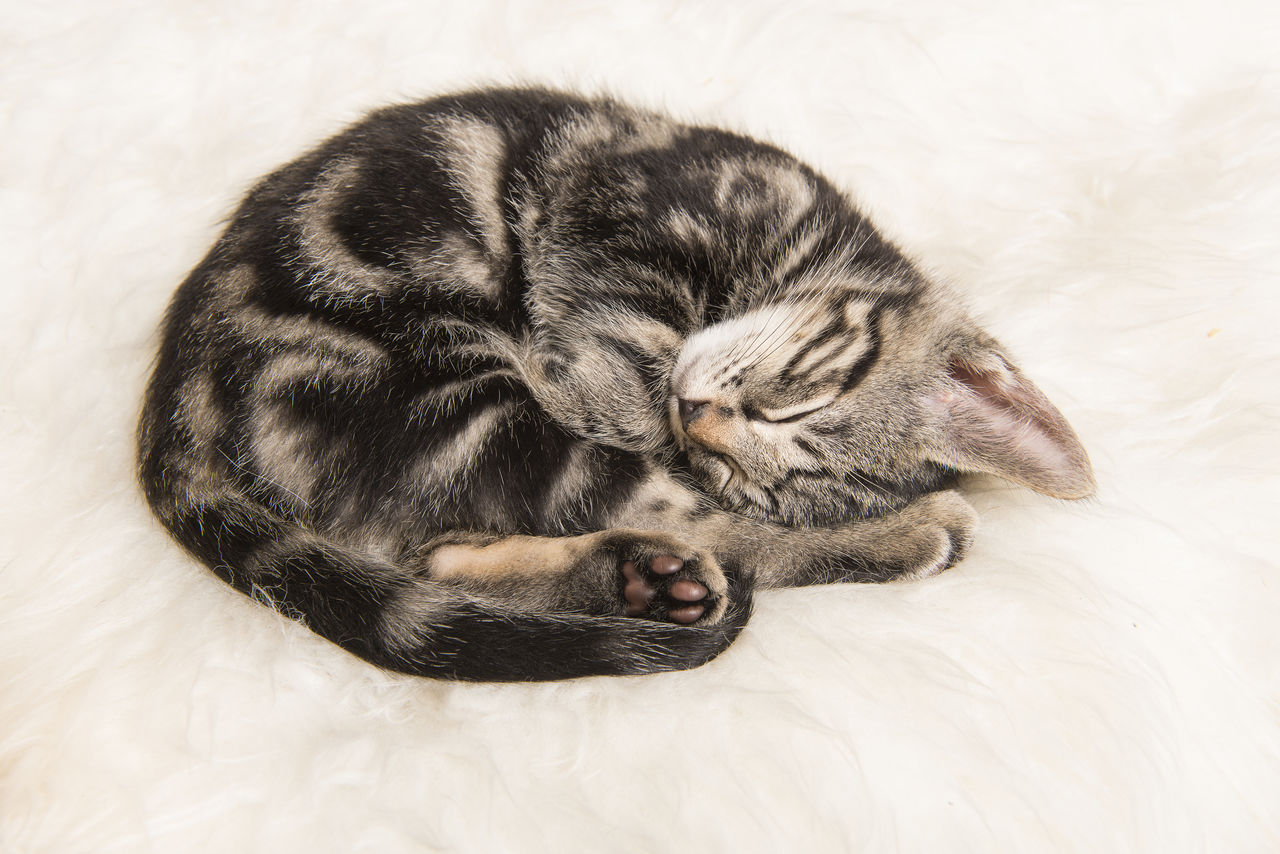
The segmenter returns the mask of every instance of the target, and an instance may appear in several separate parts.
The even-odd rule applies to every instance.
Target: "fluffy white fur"
[[[0,56],[0,238],[4,258],[0,395],[0,850],[17,852],[434,851],[1272,851],[1280,849],[1280,582],[1277,572],[1280,388],[1280,7],[1271,0],[1162,2],[646,2],[131,2],[8,0]],[[178,550],[147,515],[132,479],[132,428],[163,305],[251,180],[373,106],[487,81],[536,81],[606,90],[695,119],[725,123],[781,142],[855,192],[886,230],[962,293],[1075,425],[1092,454],[1101,488],[1093,501],[1067,505],[983,478],[968,484],[984,525],[967,561],[917,584],[809,589],[764,595],[740,643],[706,668],[674,675],[529,686],[452,685],[383,674],[234,593]]]

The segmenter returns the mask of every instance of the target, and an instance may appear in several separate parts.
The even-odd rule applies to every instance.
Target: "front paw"
[[[899,577],[914,579],[925,578],[938,574],[961,560],[971,544],[978,524],[977,514],[971,505],[954,489],[926,495],[914,501],[897,514],[902,530],[898,551]]]

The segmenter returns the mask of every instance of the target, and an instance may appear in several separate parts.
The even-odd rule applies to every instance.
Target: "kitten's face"
[[[750,516],[801,525],[824,524],[897,510],[918,495],[950,485],[957,470],[990,471],[1060,497],[1080,497],[1092,491],[1092,478],[1084,452],[1065,421],[946,295],[923,286],[885,288],[850,279],[828,279],[788,291],[787,300],[764,305],[698,332],[686,341],[672,375],[671,422],[695,472],[724,506]]]

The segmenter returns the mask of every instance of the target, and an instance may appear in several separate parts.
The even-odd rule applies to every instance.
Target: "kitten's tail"
[[[454,679],[488,681],[541,681],[596,675],[634,675],[693,668],[707,662],[728,647],[745,624],[750,612],[750,593],[731,590],[732,604],[721,622],[712,626],[681,626],[628,617],[597,617],[569,614],[528,614],[466,601],[426,622],[413,642],[388,645],[372,656],[350,650],[381,666],[414,674]]]
[[[707,662],[731,644],[751,614],[750,589],[740,578],[731,578],[728,612],[716,626],[682,626],[632,618],[525,612],[500,603],[467,595],[372,556],[331,542],[230,490],[195,500],[189,490],[184,499],[144,478],[148,500],[165,526],[185,546],[236,589],[306,624],[310,629],[361,658],[388,669],[429,677],[481,681],[542,681],[593,675],[641,674],[692,668]]]

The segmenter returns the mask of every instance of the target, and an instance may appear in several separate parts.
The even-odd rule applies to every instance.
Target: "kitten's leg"
[[[797,529],[783,528],[766,532],[755,530],[743,531],[743,541],[760,543],[759,552],[767,548],[769,557],[756,566],[755,582],[758,587],[783,587],[840,582],[877,582],[928,577],[945,570],[960,560],[971,543],[978,518],[970,505],[954,490],[923,495],[896,513],[826,528]]]
[[[493,536],[447,537],[429,544],[411,563],[425,571],[431,580],[530,611],[583,613],[603,616],[624,615],[683,624],[713,624],[722,619],[729,605],[731,580],[721,563],[709,553],[662,532],[619,529],[569,537]]]
[[[829,527],[798,528],[760,521],[709,507],[705,501],[672,480],[660,485],[655,484],[619,513],[618,524],[666,529],[714,554],[723,563],[739,567],[755,587],[783,587],[839,582],[881,582],[901,578],[918,578],[936,574],[960,560],[971,541],[977,518],[971,506],[955,491],[931,493],[914,500],[899,512]]]
[[[667,413],[670,375],[683,340],[676,331],[659,321],[616,312],[605,312],[560,323],[555,329],[535,333],[528,350],[517,361],[522,367],[522,378],[540,404],[555,421],[583,438],[630,451],[650,454],[669,443],[672,435]]]
[[[740,560],[758,588],[798,586],[840,582],[875,582],[926,577],[942,571],[961,559],[971,540],[977,517],[970,505],[953,490],[924,495],[896,513],[829,527],[797,528],[769,524],[727,514],[710,519],[706,526],[719,544],[715,554],[730,560]]]

